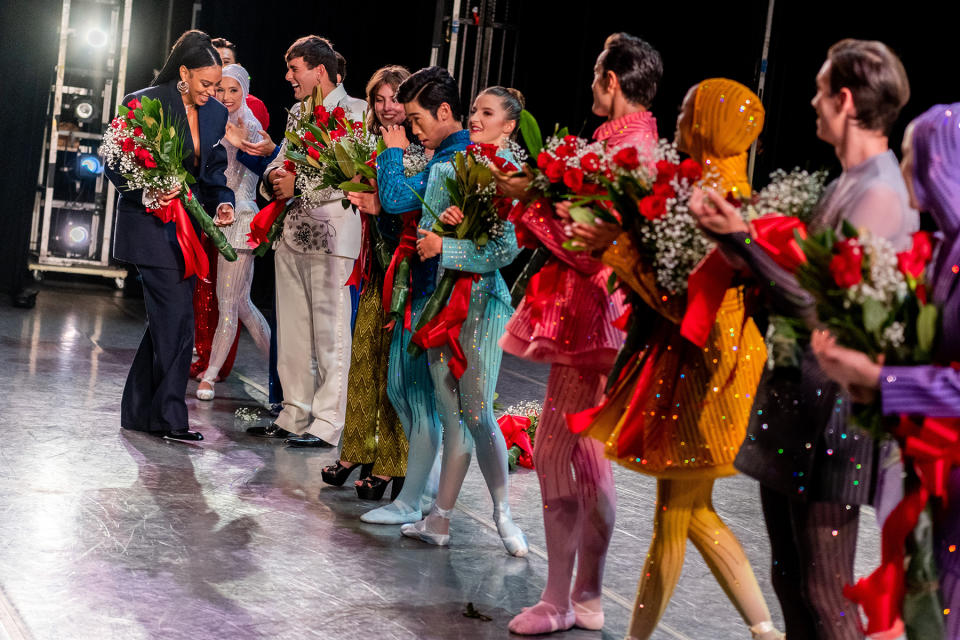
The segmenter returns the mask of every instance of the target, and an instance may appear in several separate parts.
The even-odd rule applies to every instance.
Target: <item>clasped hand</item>
[[[418,233],[421,237],[416,242],[417,251],[421,260],[426,260],[434,257],[438,255],[442,252],[443,240],[441,236],[431,231],[423,229],[418,229]]]
[[[287,199],[292,197],[294,193],[295,179],[295,175],[282,168],[277,168],[269,174],[269,179],[274,197],[277,199]]]

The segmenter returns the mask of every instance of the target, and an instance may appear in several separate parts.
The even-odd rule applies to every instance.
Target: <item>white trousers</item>
[[[350,328],[351,304],[349,289],[345,284],[353,267],[353,259],[321,254],[303,254],[295,252],[281,242],[275,254],[276,300],[278,351],[277,368],[284,395],[282,412],[275,421],[279,427],[296,434],[310,433],[334,445],[338,443],[344,426],[352,337]]]

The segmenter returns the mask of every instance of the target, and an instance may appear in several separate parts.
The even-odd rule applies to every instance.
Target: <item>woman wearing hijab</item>
[[[229,113],[223,145],[227,153],[227,167],[225,173],[228,187],[234,191],[236,199],[236,222],[226,231],[226,237],[237,253],[237,261],[230,262],[219,256],[217,267],[216,292],[219,317],[210,352],[209,364],[204,372],[196,393],[199,400],[212,400],[215,394],[214,385],[235,340],[239,321],[246,327],[265,360],[269,359],[270,329],[266,320],[250,299],[254,262],[253,253],[246,243],[251,221],[258,211],[255,199],[255,190],[260,176],[238,161],[237,154],[244,141],[257,142],[261,139],[259,122],[245,100],[249,91],[249,73],[238,63],[224,66],[217,95]]]

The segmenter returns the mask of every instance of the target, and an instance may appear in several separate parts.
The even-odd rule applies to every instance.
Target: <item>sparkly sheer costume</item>
[[[906,367],[884,367],[881,376],[881,399],[884,413],[960,418],[960,371],[946,365],[960,361],[960,336],[956,329],[960,323],[960,197],[960,103],[934,106],[914,121],[912,133],[913,173],[912,186],[919,208],[932,214],[939,228],[936,252],[928,277],[932,285],[932,300],[941,308],[942,328],[935,349],[937,365]],[[945,510],[935,511],[934,532],[941,592],[946,620],[946,638],[960,638],[960,556],[955,546],[960,538],[960,468],[954,468],[951,474]]]
[[[772,631],[768,609],[748,561],[738,541],[712,508],[711,496],[714,479],[734,473],[733,460],[744,436],[752,399],[765,359],[764,343],[753,321],[745,316],[741,288],[728,289],[703,349],[681,336],[679,324],[686,306],[685,296],[670,295],[656,286],[653,271],[645,264],[628,232],[604,253],[603,259],[655,314],[648,329],[645,345],[626,366],[586,433],[605,444],[607,455],[627,467],[659,478],[653,537],[641,579],[630,628],[631,637],[648,638],[653,632],[668,603],[681,572],[687,539],[693,542],[748,625],[757,632]],[[762,127],[764,111],[759,99],[743,85],[726,79],[710,79],[698,84],[692,117],[687,120],[694,159],[702,163],[708,179],[724,190],[750,195],[746,174],[746,152]]]
[[[512,521],[508,499],[508,468],[505,441],[493,413],[494,395],[503,352],[498,342],[513,311],[509,291],[498,269],[510,264],[519,253],[512,222],[504,221],[502,234],[494,238],[484,248],[478,248],[470,239],[443,238],[441,267],[480,276],[471,286],[468,312],[460,331],[459,341],[466,356],[466,369],[458,381],[449,367],[452,351],[449,344],[428,350],[430,373],[435,389],[437,410],[443,427],[443,456],[437,501],[431,514],[421,522],[405,525],[401,530],[405,535],[436,544],[447,544],[449,520],[470,462],[472,450],[476,447],[478,462],[494,504],[494,519],[505,547],[511,555],[522,556],[528,552],[525,536]],[[454,177],[453,164],[446,162],[432,167],[424,200],[438,214],[451,204],[446,188],[447,180]],[[420,229],[429,229],[434,221],[423,215]],[[499,152],[512,162],[508,152]]]
[[[228,164],[225,172],[228,186],[234,191],[236,199],[235,223],[223,229],[228,240],[237,251],[237,260],[229,263],[222,256],[218,257],[216,288],[219,320],[212,344],[208,367],[201,378],[211,384],[217,380],[221,368],[235,340],[239,322],[243,322],[266,361],[269,356],[270,342],[270,329],[266,320],[249,298],[253,275],[254,257],[246,243],[251,221],[258,211],[255,192],[259,176],[237,160],[237,148],[224,139],[223,144],[227,152]],[[241,106],[229,116],[230,123],[243,129],[247,140],[254,142],[260,141],[260,124],[244,100],[249,92],[249,75],[242,66],[234,64],[224,67],[223,75],[234,79],[240,84],[242,91]]]
[[[547,583],[540,602],[514,618],[509,627],[514,633],[535,634],[577,626],[600,629],[603,620],[600,598],[606,553],[614,527],[615,495],[610,462],[605,458],[603,444],[591,438],[580,438],[567,428],[565,415],[591,408],[601,400],[606,379],[625,335],[612,324],[626,311],[621,291],[608,295],[606,285],[612,270],[586,252],[564,250],[565,232],[548,199],[533,202],[516,222],[519,230],[533,237],[552,253],[537,278],[553,280],[559,284],[546,296],[525,297],[508,323],[500,343],[505,351],[522,358],[552,364],[533,454],[541,490],[548,561]],[[612,146],[624,145],[651,146],[657,142],[656,121],[648,111],[639,111],[603,124],[593,137]],[[571,594],[571,582],[575,562],[579,571]]]
[[[403,426],[409,448],[405,481],[401,492],[391,504],[366,513],[360,518],[365,522],[381,524],[401,524],[419,521],[435,489],[439,448],[442,430],[436,408],[434,387],[426,357],[413,358],[406,352],[412,337],[411,328],[415,326],[427,300],[435,288],[439,258],[433,258],[422,263],[414,252],[409,258],[411,265],[411,279],[408,305],[410,321],[398,320],[393,332],[390,349],[387,386],[388,396]],[[417,195],[424,196],[434,167],[449,162],[458,151],[463,151],[469,143],[469,135],[465,130],[450,135],[440,144],[423,170],[409,176],[405,168],[405,159],[412,160],[413,153],[406,153],[398,148],[387,149],[377,157],[379,191],[384,214],[401,215],[419,211],[421,204]]]

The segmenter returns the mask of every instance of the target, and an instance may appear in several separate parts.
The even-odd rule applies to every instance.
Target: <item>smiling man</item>
[[[249,434],[270,438],[285,438],[288,445],[299,447],[329,447],[338,443],[344,424],[351,343],[351,300],[347,281],[360,251],[361,219],[352,209],[344,209],[340,203],[344,193],[335,189],[327,189],[320,206],[310,208],[297,199],[285,218],[282,241],[278,242],[275,257],[278,338],[278,373],[284,393],[283,409],[273,425],[247,429]],[[312,35],[298,39],[286,52],[286,80],[291,84],[296,100],[308,99],[316,86],[323,92],[322,104],[330,112],[340,106],[351,119],[360,120],[368,106],[365,101],[349,97],[343,87],[336,84],[337,56],[328,40]],[[294,196],[295,176],[283,169],[286,141],[275,159],[267,168],[261,188],[267,198],[287,199]],[[300,108],[299,103],[292,108],[286,129],[291,130]]]

